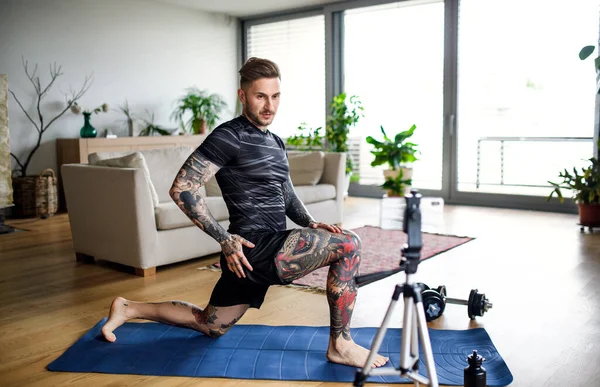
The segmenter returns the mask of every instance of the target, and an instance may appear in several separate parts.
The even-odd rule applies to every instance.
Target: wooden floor
[[[464,329],[481,326],[486,329],[514,375],[513,386],[600,386],[600,233],[580,233],[576,216],[571,215],[446,205],[442,221],[428,227],[431,231],[473,236],[475,240],[419,265],[418,279],[432,286],[446,284],[449,297],[465,298],[473,287],[485,293],[495,306],[483,317],[472,323],[468,318],[465,307],[449,305],[443,317],[430,325],[435,328]],[[344,384],[309,383],[65,373],[48,372],[45,368],[107,313],[110,302],[116,294],[136,300],[186,300],[202,306],[206,304],[219,273],[197,269],[214,261],[215,257],[158,268],[156,276],[147,278],[135,277],[125,268],[106,263],[87,264],[75,262],[67,214],[63,214],[44,220],[13,220],[8,223],[27,231],[0,236],[0,385],[5,386],[130,386],[340,386]],[[328,325],[328,307],[324,296],[290,288],[272,287],[261,310],[250,310],[240,324],[303,325]],[[380,326],[395,283],[402,281],[402,273],[360,289],[352,326]],[[367,224],[378,225],[381,202],[373,199],[348,198],[346,202],[345,228],[353,228]],[[401,310],[397,310],[391,326],[401,326]]]

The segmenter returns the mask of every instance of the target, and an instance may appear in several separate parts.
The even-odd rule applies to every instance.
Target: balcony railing
[[[476,184],[476,188],[479,188],[480,184],[481,166],[481,148],[482,142],[500,142],[500,185],[505,185],[504,176],[505,157],[504,146],[505,142],[581,142],[592,142],[594,137],[480,137],[477,142],[477,163]],[[522,185],[521,183],[516,185]]]

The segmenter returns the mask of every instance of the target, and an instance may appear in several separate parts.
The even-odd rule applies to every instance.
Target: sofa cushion
[[[336,199],[336,189],[334,185],[326,184],[319,184],[315,186],[311,185],[299,186],[294,186],[294,189],[299,199],[305,204],[307,204],[324,201],[330,199]]]
[[[179,147],[171,147],[143,150],[138,152],[144,156],[146,164],[148,168],[150,177],[156,191],[160,203],[172,201],[169,195],[169,191],[175,178],[181,167],[193,151],[193,148],[185,146]],[[127,151],[123,152],[103,152],[93,153],[88,156],[88,161],[90,164],[97,160],[119,157],[132,153],[132,151]],[[200,194],[206,197],[206,191],[204,187],[201,187]]]
[[[141,168],[146,178],[151,195],[154,207],[156,207],[159,203],[159,198],[150,176],[149,170],[142,154],[138,152],[136,152],[120,157],[101,159],[98,157],[89,157],[88,159],[91,165],[124,168]]]
[[[155,209],[155,215],[157,227],[158,230],[168,230],[195,225],[187,216],[173,201],[170,202],[160,203]],[[225,203],[222,197],[205,197],[208,209],[217,221],[229,220],[229,214]]]
[[[288,159],[290,171],[290,177],[294,186],[315,185],[319,182],[322,176],[324,167],[324,153],[319,151],[311,152],[296,152],[290,151],[288,154]]]

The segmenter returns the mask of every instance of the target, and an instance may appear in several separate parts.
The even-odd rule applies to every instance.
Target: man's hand
[[[315,229],[318,228],[322,228],[334,233],[342,233],[342,229],[339,227],[335,225],[330,225],[325,223],[319,222],[311,221],[308,227]]]
[[[246,257],[243,255],[242,245],[253,249],[256,246],[251,242],[250,242],[236,234],[232,234],[229,238],[220,242],[222,251],[226,257],[228,268],[240,278],[246,278],[242,265],[246,266],[251,272],[253,269]]]

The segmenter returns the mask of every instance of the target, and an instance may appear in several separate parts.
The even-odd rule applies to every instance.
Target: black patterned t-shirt
[[[221,168],[215,176],[230,214],[229,232],[242,235],[257,231],[281,231],[286,229],[285,203],[282,184],[288,179],[289,167],[284,143],[279,137],[268,130],[264,133],[242,115],[230,121],[222,124],[210,133],[196,151]]]

